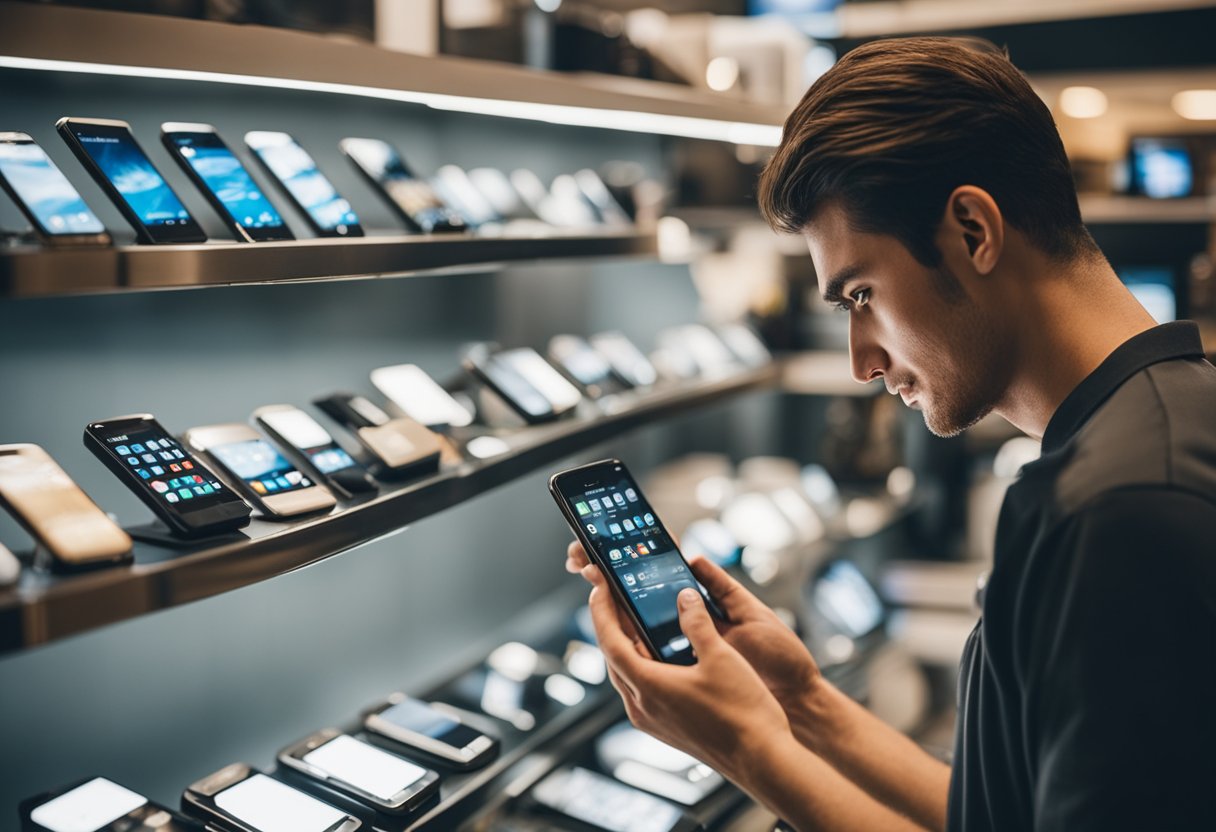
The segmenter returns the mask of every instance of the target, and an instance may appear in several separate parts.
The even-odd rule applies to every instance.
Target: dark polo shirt
[[[1197,326],[1181,322],[1156,327],[1125,342],[1064,400],[1044,432],[1041,459],[1025,466],[1006,496],[999,519],[993,571],[984,594],[982,618],[968,640],[961,665],[959,725],[947,825],[951,832],[1023,830],[1074,832],[1121,830],[1216,830],[1216,369],[1204,359]]]

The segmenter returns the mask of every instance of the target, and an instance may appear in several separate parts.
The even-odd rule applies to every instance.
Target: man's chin
[[[940,409],[934,408],[931,403],[927,406],[919,402],[914,402],[908,406],[922,411],[923,416],[926,426],[931,433],[940,438],[954,438],[976,424],[992,410],[991,406],[971,413],[942,413]]]

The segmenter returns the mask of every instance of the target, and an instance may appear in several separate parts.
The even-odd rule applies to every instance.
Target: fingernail
[[[678,600],[681,606],[685,608],[692,608],[699,600],[697,592],[691,588],[686,588],[681,590],[678,596]]]

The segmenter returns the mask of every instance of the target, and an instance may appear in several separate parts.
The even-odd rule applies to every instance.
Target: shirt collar
[[[1146,367],[1167,360],[1190,357],[1204,358],[1204,351],[1197,324],[1188,320],[1160,325],[1130,338],[1113,352],[1066,397],[1050,419],[1043,436],[1042,451],[1048,453],[1058,449],[1071,439],[1103,402],[1108,398],[1130,377]]]

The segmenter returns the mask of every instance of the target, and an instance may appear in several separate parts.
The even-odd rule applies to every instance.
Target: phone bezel
[[[57,234],[46,228],[38,217],[0,169],[0,186],[9,196],[29,222],[42,242],[60,246],[78,246],[111,245],[113,241],[108,231],[104,229],[96,234],[84,233]],[[42,146],[26,133],[16,131],[0,132],[0,144],[30,144],[38,148],[66,180],[66,176]],[[77,191],[77,196],[84,202],[83,197]],[[91,213],[97,214],[85,203]]]
[[[328,182],[339,197],[345,199],[317,164],[315,159],[291,134],[281,131],[247,131],[243,138],[245,144],[269,179],[274,182],[277,188],[305,220],[316,236],[330,238],[345,238],[366,236],[361,221],[346,225],[347,233],[342,233],[333,228],[327,229],[321,226],[306,207],[299,201],[287,185],[275,172],[263,157],[256,146],[248,140],[252,133],[271,133],[284,136],[299,149],[307,155],[312,162],[314,170]]]
[[[277,758],[280,763],[337,791],[391,814],[408,814],[432,796],[438,790],[440,777],[438,773],[423,766],[424,774],[415,782],[386,800],[368,792],[351,782],[334,777],[324,770],[303,760],[304,756],[346,733],[332,728],[325,728],[279,751]],[[392,753],[352,736],[357,741],[388,755]],[[414,765],[419,765],[416,761],[402,759]]]
[[[136,232],[138,242],[155,244],[196,243],[206,242],[207,236],[184,202],[156,167],[152,160],[139,144],[128,123],[120,120],[64,117],[56,121],[56,129],[82,165]],[[146,225],[126,199],[84,147],[72,131],[73,126],[84,126],[125,132],[132,143],[146,159],[187,212],[188,224],[169,227],[163,225],[154,227]]]
[[[383,737],[441,760],[453,767],[466,770],[481,766],[497,752],[499,745],[498,739],[465,722],[458,714],[449,709],[437,707],[437,703],[427,702],[396,691],[383,701],[364,712],[363,726],[368,732]],[[480,736],[461,748],[385,720],[380,715],[384,710],[408,700],[413,700],[477,732]]]
[[[242,422],[189,428],[181,437],[193,452],[203,455],[230,488],[260,509],[264,515],[273,518],[288,518],[333,508],[337,501],[327,487],[318,482],[310,486],[280,494],[260,495],[242,478],[229,468],[219,456],[210,451],[215,446],[238,442],[259,440],[265,442],[270,441],[253,427]]]
[[[161,143],[238,240],[247,242],[286,241],[295,239],[285,219],[274,205],[270,203],[281,221],[281,225],[258,228],[247,228],[240,223],[206,181],[193,167],[172,138],[179,135],[212,135],[237,162],[253,183],[263,190],[243,163],[222,138],[214,126],[201,123],[164,122],[161,126]]]
[[[187,513],[178,511],[159,500],[156,492],[117,459],[100,435],[95,430],[119,430],[126,432],[153,427],[168,436],[174,436],[150,414],[145,413],[92,421],[85,427],[84,443],[94,455],[151,509],[156,516],[178,534],[187,537],[199,537],[240,528],[248,524],[252,510],[237,490],[233,492],[234,500]],[[218,519],[204,523],[189,523],[187,517],[195,515],[220,515]],[[209,474],[216,475],[201,459],[197,463]],[[236,511],[217,511],[228,506]]]
[[[252,826],[218,806],[215,799],[219,793],[259,774],[271,777],[243,763],[233,763],[189,785],[182,793],[181,804],[185,812],[204,816],[209,829],[211,820],[218,820],[240,832],[265,832]],[[323,832],[354,832],[362,828],[363,823],[340,807],[327,804],[332,808],[345,814],[345,819]],[[287,783],[282,784],[322,803],[326,802]]]
[[[609,474],[627,477],[641,496],[640,484],[620,459],[610,458],[554,473],[549,479],[549,490],[567,522],[592,562],[599,568],[618,603],[625,611],[653,658],[666,663],[682,665],[695,664],[695,656],[691,645],[668,658],[664,658],[625,590],[617,580],[610,564],[605,561],[562,492],[559,482],[576,479],[581,489],[603,483]],[[706,605],[712,616],[720,620],[724,618],[712,601]],[[674,546],[675,539],[652,507],[658,525],[671,538]],[[686,565],[687,561],[679,547],[674,548]]]

